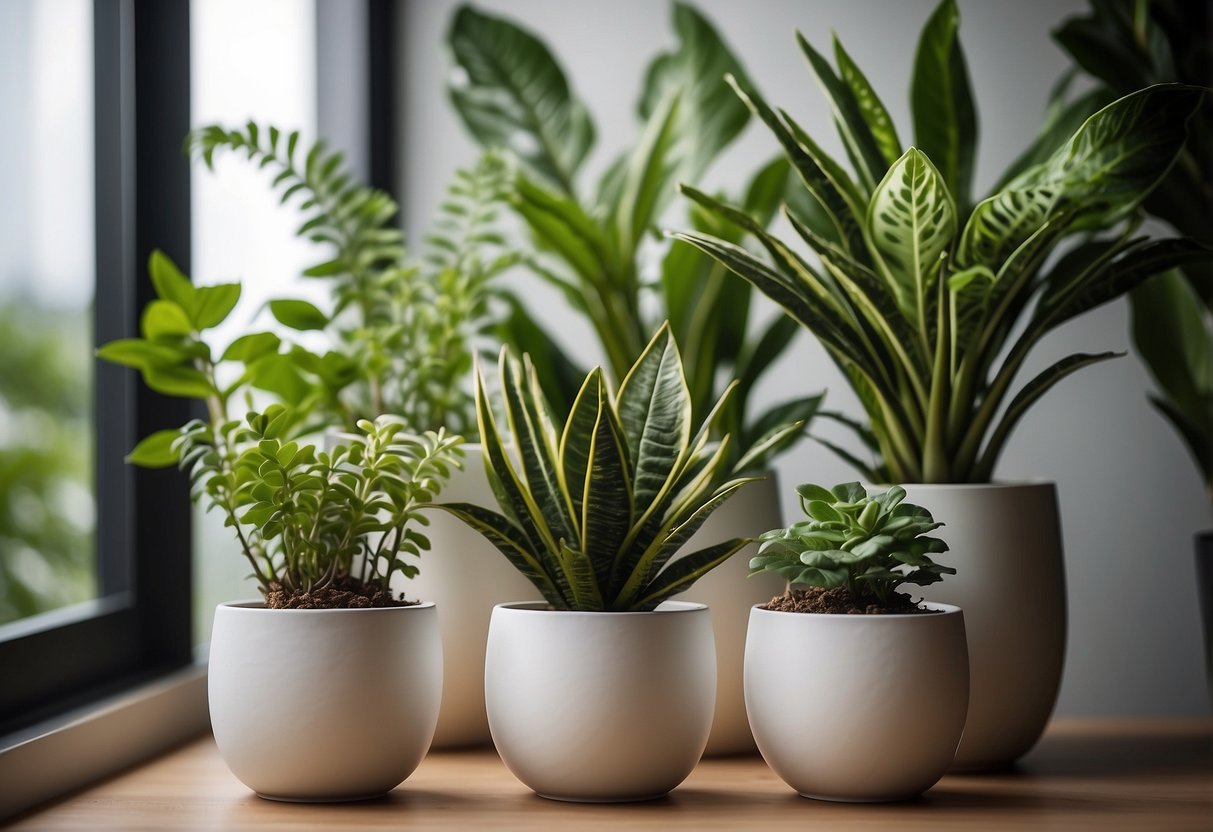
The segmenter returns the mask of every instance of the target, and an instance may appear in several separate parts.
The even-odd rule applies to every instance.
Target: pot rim
[[[931,620],[937,616],[927,616],[917,613],[873,614],[819,613],[803,613],[780,610],[774,610],[764,609],[764,604],[756,604],[751,607],[752,612],[756,611],[761,614],[780,615],[792,615],[800,618],[813,619],[854,620],[860,622],[883,620],[895,621],[904,620]],[[956,605],[931,602],[922,602],[919,606],[935,611],[945,617],[963,614],[962,608]]]
[[[519,601],[496,604],[493,609],[495,613],[498,610],[529,614],[590,617],[605,617],[613,619],[620,619],[628,617],[693,613],[701,611],[708,611],[709,607],[704,603],[671,600],[662,602],[661,606],[666,607],[648,611],[592,611],[547,609],[549,605],[544,601]]]
[[[255,599],[245,599],[222,602],[216,605],[216,611],[226,608],[254,614],[267,613],[278,615],[283,614],[331,614],[344,613],[349,614],[375,612],[383,614],[392,613],[397,611],[429,609],[437,607],[434,602],[424,601],[404,606],[355,608],[305,609],[271,609],[266,607],[263,600]]]

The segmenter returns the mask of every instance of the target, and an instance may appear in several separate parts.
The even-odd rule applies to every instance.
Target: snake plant
[[[503,348],[499,363],[500,401],[495,412],[481,372],[477,371],[476,404],[486,469],[501,512],[464,502],[439,506],[468,523],[501,551],[540,591],[553,609],[590,611],[646,611],[680,591],[748,544],[748,538],[729,539],[676,558],[676,554],[714,510],[755,478],[732,475],[747,463],[729,464],[729,435],[714,443],[709,436],[736,385],[731,385],[706,420],[696,430],[691,415],[691,400],[679,351],[667,323],[656,333],[613,395],[600,368],[585,377],[562,430],[557,431],[533,364],[525,354],[520,364]],[[784,430],[799,430],[803,425],[790,424]]]
[[[1209,259],[1209,249],[1188,238],[1154,239],[1134,235],[1137,207],[1174,162],[1186,140],[1186,124],[1205,92],[1198,87],[1157,85],[1123,97],[1094,114],[1052,154],[1009,179],[996,192],[973,205],[970,196],[976,121],[957,31],[959,23],[954,0],[944,0],[927,24],[919,45],[911,87],[916,145],[904,150],[890,116],[862,72],[835,39],[836,69],[800,35],[799,45],[829,100],[855,175],[848,174],[786,111],[774,109],[740,79],[730,79],[738,95],[773,132],[803,180],[805,192],[783,208],[792,228],[819,260],[815,265],[745,212],[689,187],[683,190],[698,205],[757,236],[771,259],[765,260],[725,241],[696,231],[672,234],[709,254],[769,296],[822,342],[854,388],[871,425],[852,424],[881,463],[871,464],[842,451],[871,480],[913,482],[989,482],[1001,451],[1023,414],[1058,381],[1085,366],[1114,357],[1116,353],[1076,354],[1057,361],[1010,395],[1032,349],[1053,329],[1169,268]]]

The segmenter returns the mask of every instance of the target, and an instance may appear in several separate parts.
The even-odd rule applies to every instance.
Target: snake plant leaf
[[[701,577],[726,561],[750,543],[749,538],[737,538],[716,544],[710,547],[682,556],[657,575],[645,590],[644,595],[635,602],[635,609],[652,610],[663,600],[688,589]]]
[[[590,441],[588,456],[589,466],[586,474],[583,498],[580,548],[593,562],[598,585],[609,588],[612,570],[632,526],[635,513],[632,467],[625,438],[609,399],[609,392],[604,389],[598,395],[599,407]]]
[[[455,14],[447,40],[457,69],[448,86],[453,104],[468,130],[485,146],[509,148],[530,170],[571,196],[575,176],[596,138],[592,121],[583,104],[573,95],[563,70],[540,39],[503,18],[493,16],[464,5]]]
[[[633,366],[629,374],[620,385],[618,399],[619,414],[628,451],[635,464],[634,492],[637,511],[645,511],[666,482],[678,461],[679,449],[686,446],[690,439],[691,427],[691,401],[678,348],[668,324],[664,324]]]
[[[943,0],[926,23],[917,46],[911,86],[911,107],[916,145],[936,164],[949,190],[953,194],[961,212],[966,213],[970,200],[975,153],[977,142],[977,122],[966,64],[958,35],[960,20],[955,0]]]
[[[522,368],[503,350],[499,360],[499,377],[510,433],[522,464],[524,474],[539,511],[557,539],[575,540],[579,529],[572,517],[573,508],[561,483],[557,460],[558,450],[552,440],[552,432],[545,419],[546,404],[540,394],[527,388]],[[534,374],[527,358],[527,375]]]
[[[842,141],[848,157],[857,173],[864,193],[870,193],[882,177],[888,166],[875,137],[869,128],[852,87],[841,80],[827,61],[804,37],[801,33],[797,32],[796,36],[801,52],[830,102],[835,126]]]
[[[749,120],[749,111],[730,91],[723,79],[727,73],[745,79],[744,68],[708,20],[687,3],[675,2],[672,6],[672,23],[679,42],[677,50],[659,54],[647,68],[637,111],[646,122],[652,121],[661,108],[663,100],[676,93],[679,97],[675,145],[669,155],[678,180],[697,181],[714,158],[737,138]]]
[[[925,327],[926,303],[941,266],[940,257],[948,247],[956,233],[956,208],[944,180],[926,155],[916,148],[910,148],[889,170],[872,195],[867,214],[867,224],[872,244],[904,315],[920,330]]]
[[[590,447],[596,424],[603,405],[602,398],[604,388],[601,369],[595,368],[586,377],[574,401],[564,426],[559,446],[559,454],[563,484],[573,508],[573,516],[580,525],[583,516],[584,498],[590,464]]]
[[[835,35],[832,40],[838,75],[849,88],[861,115],[884,162],[884,169],[891,165],[902,155],[903,151],[895,126],[887,110],[864,74],[844,48],[840,40]]]
[[[568,608],[584,611],[601,611],[605,609],[605,605],[601,590],[603,585],[596,569],[597,563],[584,551],[571,548],[563,539],[560,543],[560,562],[569,587],[569,596],[566,604]]]
[[[504,555],[519,572],[540,590],[545,600],[556,606],[564,605],[564,600],[553,582],[549,579],[547,569],[533,553],[534,549],[530,543],[507,518],[498,513],[474,504],[466,503],[444,503],[435,506],[456,517],[481,534]]]
[[[757,419],[749,429],[754,432],[754,436],[746,437],[748,448],[736,465],[737,471],[762,471],[771,459],[800,438],[806,426],[819,412],[825,394],[817,394],[781,403],[770,408]]]
[[[617,601],[623,605],[634,605],[640,597],[649,591],[654,576],[661,572],[704,524],[709,516],[747,484],[760,480],[760,476],[732,480],[722,485],[713,493],[686,518],[676,517],[663,523],[662,533],[653,537],[638,558],[629,564],[629,573],[626,581],[619,590]]]

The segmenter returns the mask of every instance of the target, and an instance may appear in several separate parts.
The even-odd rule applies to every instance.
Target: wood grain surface
[[[409,830],[630,830],[867,829],[1198,830],[1213,831],[1213,720],[1120,721],[1055,721],[1040,744],[1015,769],[994,773],[949,775],[924,797],[907,803],[876,805],[835,804],[799,798],[756,757],[708,759],[668,798],[641,804],[603,806],[560,803],[535,796],[512,776],[491,749],[432,753],[407,781],[385,798],[354,804],[306,805],[277,803],[257,798],[227,771],[211,738],[205,737],[149,763],[17,819],[11,828],[22,830],[221,830],[386,829]]]

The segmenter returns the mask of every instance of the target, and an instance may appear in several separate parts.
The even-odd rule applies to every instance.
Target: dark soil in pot
[[[790,590],[768,602],[763,608],[768,610],[803,613],[834,614],[857,614],[862,615],[934,613],[934,610],[923,609],[906,593],[893,593],[886,603],[882,604],[871,598],[855,598],[844,586],[830,588],[812,587],[801,590]]]
[[[307,590],[299,589],[289,593],[278,582],[270,583],[270,590],[265,596],[266,607],[273,609],[323,609],[374,608],[410,606],[417,602],[406,601],[402,593],[398,598],[376,584],[368,584],[347,574],[335,577],[328,585]]]

